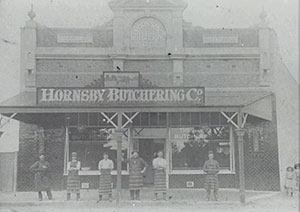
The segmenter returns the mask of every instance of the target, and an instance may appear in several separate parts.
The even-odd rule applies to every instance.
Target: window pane
[[[89,113],[89,126],[98,126],[98,113]]]
[[[167,113],[159,113],[159,125],[162,126],[166,126],[167,122]]]
[[[136,126],[140,126],[141,124],[141,113],[139,113],[133,120],[133,125]]]
[[[220,125],[220,116],[219,115],[220,113],[219,113],[214,112],[210,113],[210,124],[213,125]]]
[[[79,113],[79,125],[88,126],[88,114],[86,113]]]
[[[171,124],[174,125],[180,125],[180,113],[171,113]]]
[[[69,125],[72,126],[78,126],[78,113],[71,113],[73,114],[68,114],[69,118],[70,118],[69,121]]]
[[[149,113],[142,113],[141,116],[141,126],[148,126],[149,124]]]
[[[229,138],[229,134],[221,132],[226,130],[220,126],[219,131],[215,131],[210,128],[204,127],[202,128],[198,127],[192,127],[190,128],[171,128],[172,152],[172,166],[173,170],[199,170],[203,168],[204,163],[208,158],[208,152],[213,151],[215,155],[215,159],[220,163],[221,168],[226,169],[230,169],[230,153]],[[217,138],[222,138],[224,139],[216,139]],[[212,139],[213,136],[215,139]]]
[[[185,113],[181,113],[181,125],[191,125],[190,117],[190,113],[186,112]]]
[[[201,125],[205,125],[208,126],[209,124],[209,113],[201,113]]]
[[[155,126],[159,125],[158,124],[158,113],[150,113],[150,125]]]
[[[199,114],[201,113],[199,113],[193,112],[195,113],[191,113],[191,124],[194,125],[199,125],[200,123],[200,118]]]

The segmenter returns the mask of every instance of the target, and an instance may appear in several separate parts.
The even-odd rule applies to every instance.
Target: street
[[[166,202],[162,201],[155,201],[155,202],[148,198],[141,201],[133,201],[125,200],[121,201],[120,206],[117,208],[115,201],[111,203],[106,201],[97,204],[95,199],[84,199],[78,202],[74,201],[67,202],[64,200],[60,200],[56,199],[52,201],[46,200],[40,202],[36,200],[32,201],[8,201],[8,195],[0,195],[0,197],[6,196],[6,199],[4,198],[0,200],[0,212],[77,212],[94,212],[99,211],[106,212],[130,212],[141,211],[146,212],[159,211],[163,212],[172,211],[176,212],[187,211],[230,212],[298,212],[298,197],[288,197],[281,193],[257,193],[250,195],[248,194],[248,201],[244,206],[237,201],[227,201],[222,198],[220,202],[198,200],[193,192],[182,191],[180,192],[174,192],[180,194],[170,201]],[[64,193],[56,193],[55,196],[59,198]],[[225,193],[232,193],[229,191],[221,193],[224,198]],[[144,197],[148,197],[149,192],[145,192]],[[34,195],[31,191],[30,195],[25,196],[34,197]],[[181,200],[182,196],[186,196],[187,198]],[[94,191],[88,194],[93,194]],[[229,195],[232,196],[233,193]]]

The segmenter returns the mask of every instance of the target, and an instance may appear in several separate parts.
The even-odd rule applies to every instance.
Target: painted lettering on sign
[[[57,37],[57,43],[91,43],[93,42],[93,38],[92,35],[87,34],[85,35],[79,35],[63,34],[58,34]]]
[[[204,104],[204,88],[199,88],[146,88],[148,89],[122,88],[87,89],[83,88],[38,88],[38,104],[45,105],[87,105],[112,106],[116,105],[120,106],[120,102],[124,106],[176,106],[176,105],[180,106],[184,105],[188,106]]]
[[[227,44],[225,43],[231,44],[238,43],[239,41],[239,39],[237,35],[231,35],[225,36],[227,35],[222,36],[216,35],[204,35],[203,38],[203,43],[206,44]]]
[[[157,20],[153,18],[145,18],[138,20],[133,26],[133,27],[131,31],[131,47],[138,48],[142,48],[146,47],[151,48],[155,48],[159,47],[161,48],[166,46],[166,31],[162,23]]]

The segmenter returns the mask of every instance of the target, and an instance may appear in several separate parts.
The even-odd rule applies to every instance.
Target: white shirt
[[[72,167],[74,171],[74,168],[76,170],[80,170],[81,169],[81,165],[80,161],[77,161],[76,168]],[[71,163],[73,161],[68,162],[67,166],[67,170],[69,171],[71,167]]]
[[[114,167],[114,164],[112,160],[108,159],[107,160],[103,159],[99,162],[98,167],[99,170],[104,169],[111,169],[111,171]]]
[[[166,169],[167,167],[167,161],[166,159],[157,157],[157,159],[156,157],[153,161],[153,165],[154,169],[161,168]]]

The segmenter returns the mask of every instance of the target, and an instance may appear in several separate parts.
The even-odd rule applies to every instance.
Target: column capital
[[[238,141],[242,142],[245,140],[243,138],[245,134],[247,131],[246,129],[236,129],[234,130],[238,138]]]

